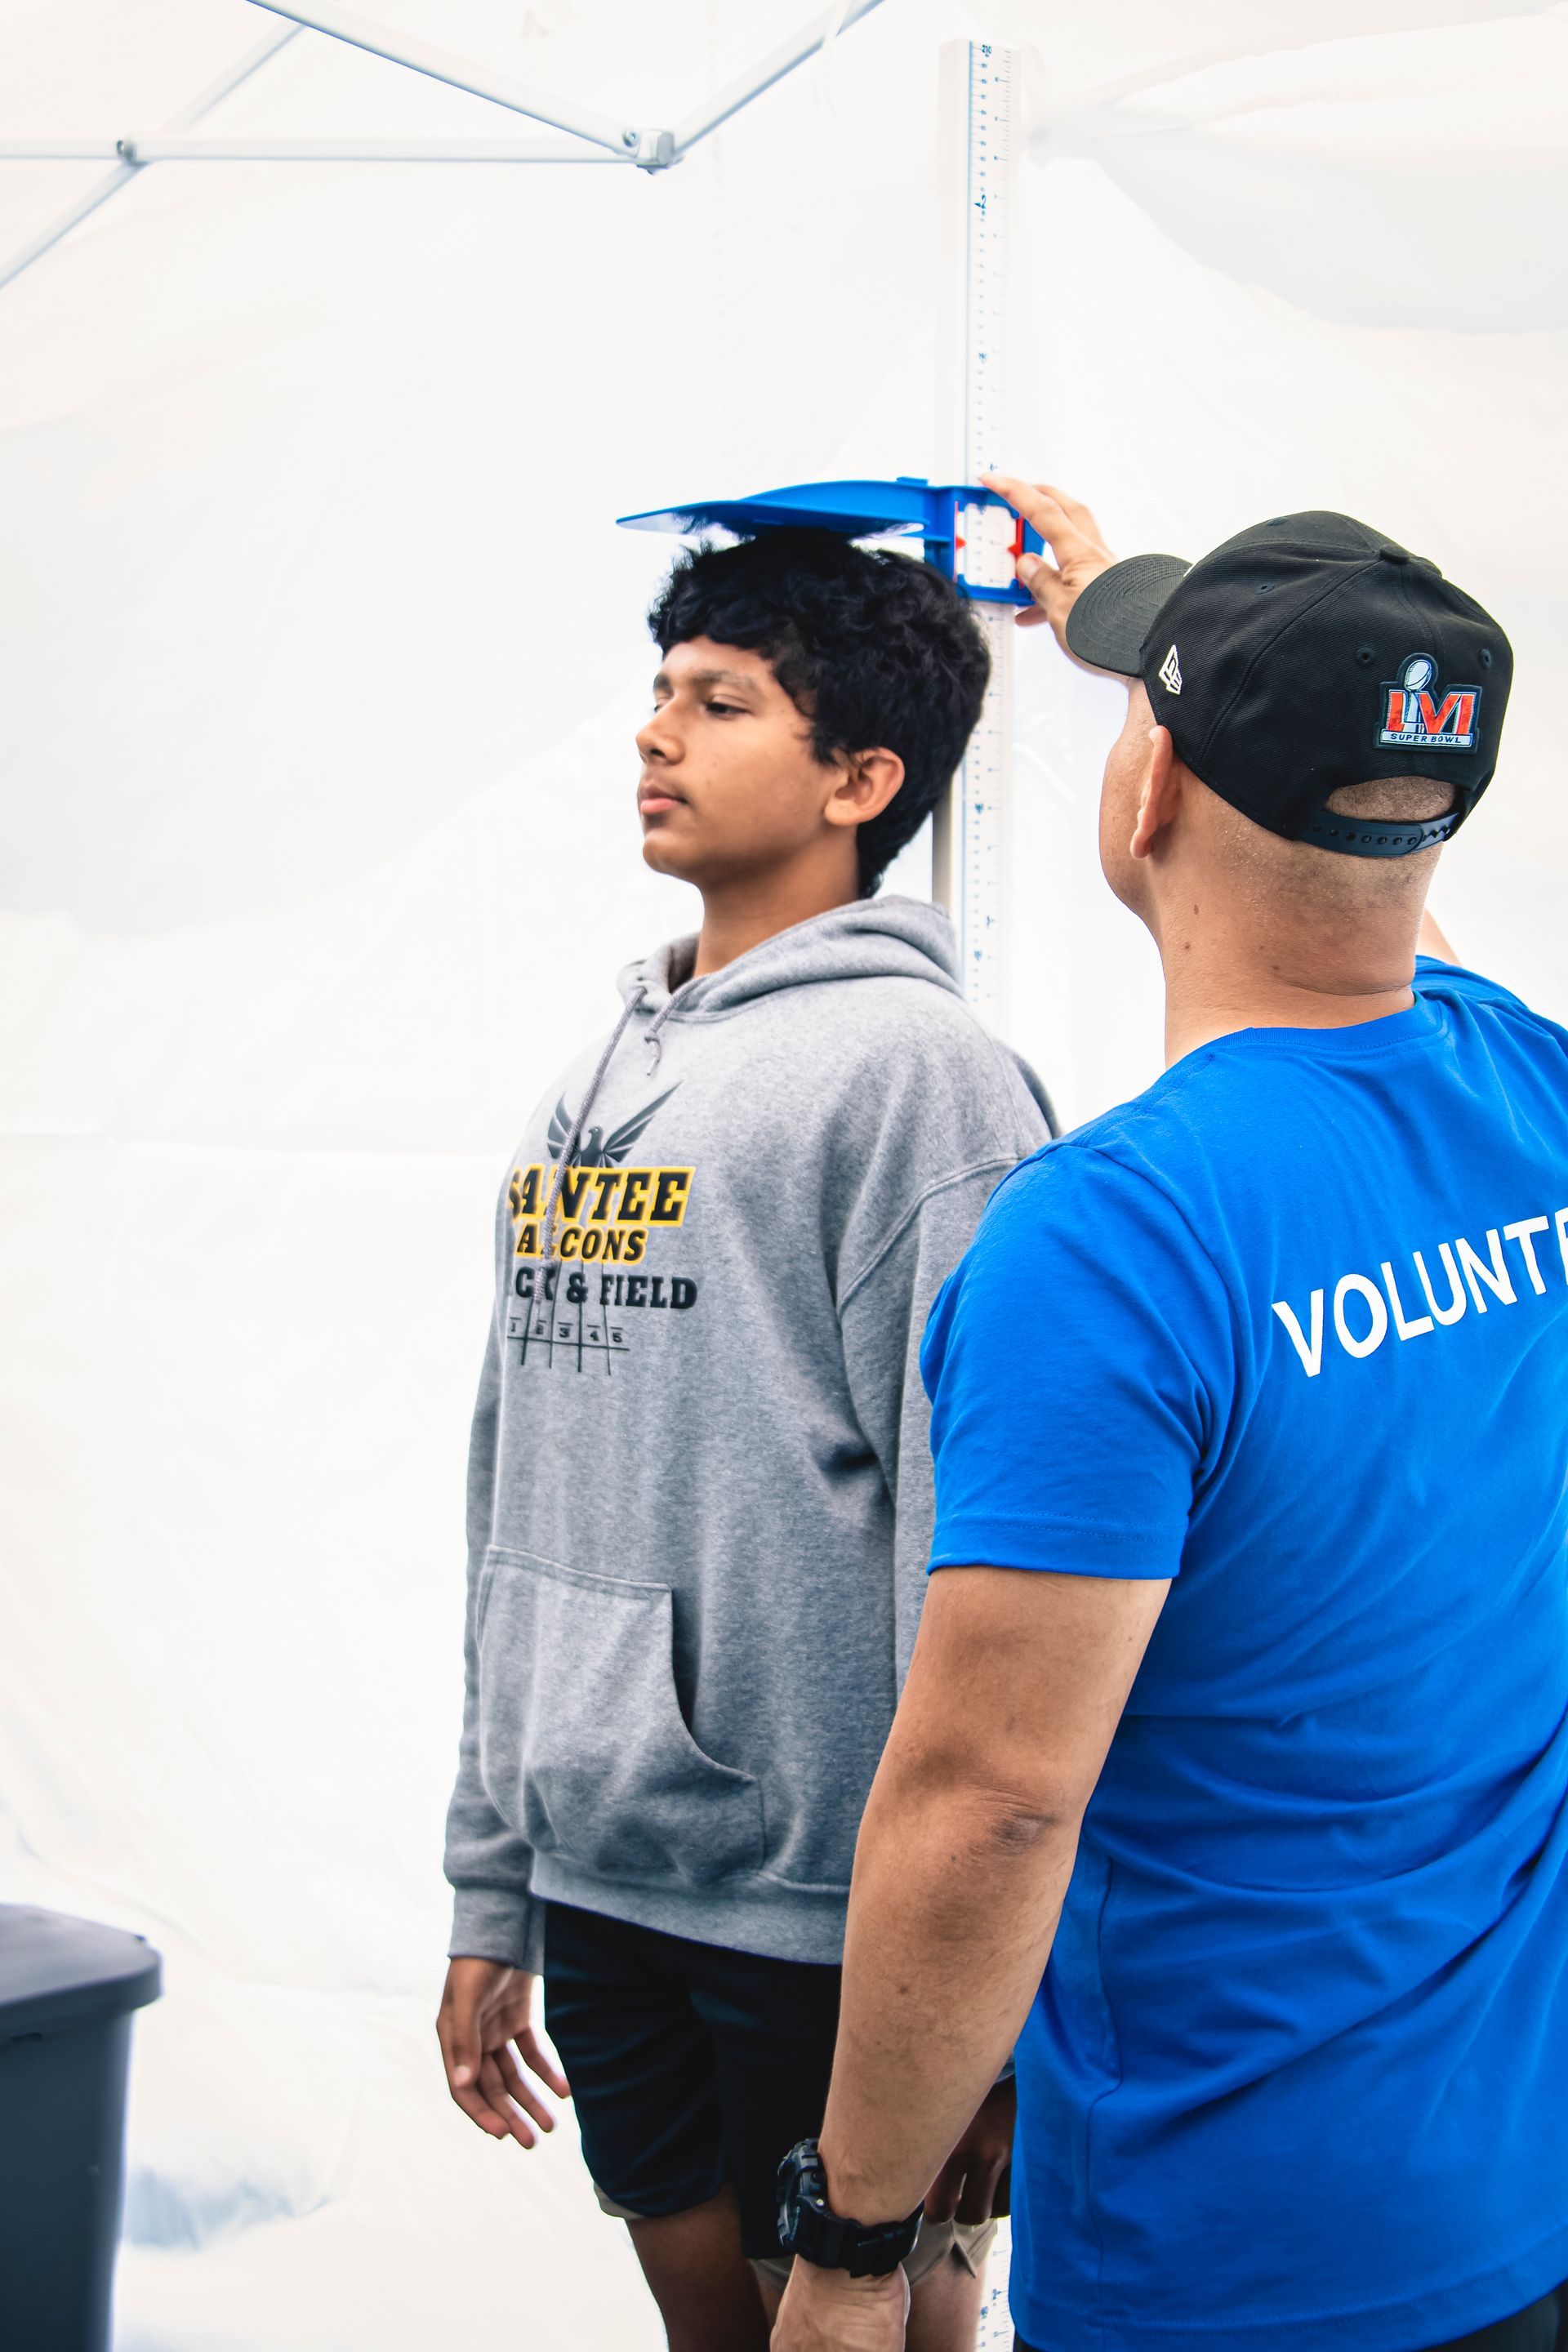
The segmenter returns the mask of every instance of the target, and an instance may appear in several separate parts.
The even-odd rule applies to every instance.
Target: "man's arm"
[[[846,1370],[858,1417],[881,1465],[893,1505],[895,1664],[900,1682],[909,1663],[927,1591],[933,1516],[929,1407],[920,1375],[920,1343],[935,1294],[963,1255],[1002,1167],[995,1164],[932,1189],[888,1246],[879,1249],[867,1277],[853,1284],[840,1308]],[[928,2218],[979,2224],[991,2218],[1011,2156],[1015,2093],[1010,2076],[987,2085],[953,2138],[928,2203]],[[1020,1152],[1044,1137],[1022,1131],[1016,1140]]]
[[[1016,2039],[1040,1983],[1075,1857],[1080,1822],[1169,1583],[975,1567],[934,1574],[907,1685],[861,1826],[849,1910],[843,2000],[833,2083],[820,2141],[832,2210],[868,2224],[900,2218],[914,2209]],[[902,2294],[898,2280],[858,2280],[797,2262],[773,2339],[774,2352],[902,2343]]]

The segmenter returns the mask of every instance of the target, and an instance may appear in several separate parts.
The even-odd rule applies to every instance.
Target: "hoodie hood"
[[[671,978],[694,961],[696,936],[689,935],[626,967],[616,978],[624,1006],[573,1117],[552,1178],[544,1221],[544,1256],[553,1256],[556,1204],[602,1088],[629,1028],[646,1053],[648,1076],[659,1069],[668,1025],[721,1020],[795,987],[855,980],[911,980],[927,983],[944,995],[962,1000],[955,932],[946,911],[929,902],[894,896],[847,903],[773,936],[714,973],[671,985]],[[1056,1125],[1043,1091],[1029,1072],[1026,1080],[1053,1134]]]
[[[616,981],[624,1003],[653,1017],[664,1014],[676,1021],[725,1013],[788,987],[850,979],[894,977],[926,981],[949,994],[960,995],[956,936],[946,912],[932,904],[898,896],[850,902],[775,934],[721,970],[671,989],[670,972],[689,970],[695,954],[695,935],[678,940],[623,969]]]

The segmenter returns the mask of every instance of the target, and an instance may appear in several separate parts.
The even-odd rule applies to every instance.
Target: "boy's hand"
[[[570,2096],[568,2083],[538,2042],[531,2022],[534,1975],[484,1958],[451,1958],[436,2027],[453,2101],[488,2135],[498,2139],[509,2137],[526,2148],[536,2144],[535,2124],[543,2133],[554,2129],[554,2115],[528,2080],[525,2066],[557,2095]]]
[[[886,2278],[851,2278],[847,2272],[824,2270],[798,2258],[793,2267],[770,2340],[770,2352],[903,2352],[910,2299],[907,2277],[901,2266]]]
[[[956,2221],[979,2225],[1009,2208],[1005,2193],[999,2197],[1011,2160],[1016,2100],[1015,2082],[1011,2077],[995,2084],[988,2094],[927,2195],[924,2210],[928,2222]]]
[[[1005,499],[1043,539],[1055,562],[1027,553],[1018,559],[1016,573],[1035,599],[1035,610],[1021,609],[1016,617],[1021,627],[1048,624],[1070,659],[1065,634],[1067,616],[1082,588],[1116,561],[1090,509],[1049,485],[1032,484],[1001,475],[982,475],[981,483]]]

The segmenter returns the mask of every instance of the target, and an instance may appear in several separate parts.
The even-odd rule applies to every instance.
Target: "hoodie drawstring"
[[[648,1052],[647,1076],[651,1076],[659,1068],[662,1048],[660,1030],[675,1008],[677,998],[681,992],[677,989],[668,998],[663,1009],[653,1018],[644,1041]]]
[[[636,982],[596,1066],[562,1149],[552,1182],[544,1213],[543,1263],[551,1264],[553,1253],[553,1221],[562,1186],[580,1143],[588,1115],[622,1037],[647,994],[647,983]],[[668,1011],[668,1006],[656,1018],[650,1038]]]

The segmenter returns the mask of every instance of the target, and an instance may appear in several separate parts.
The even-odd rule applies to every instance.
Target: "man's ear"
[[[903,783],[906,770],[900,757],[884,747],[846,754],[838,781],[824,812],[827,821],[836,825],[859,826],[876,817],[889,805]]]
[[[1183,794],[1181,772],[1169,730],[1157,724],[1149,730],[1150,758],[1141,791],[1134,829],[1130,845],[1131,854],[1140,859],[1148,857],[1180,810]]]

